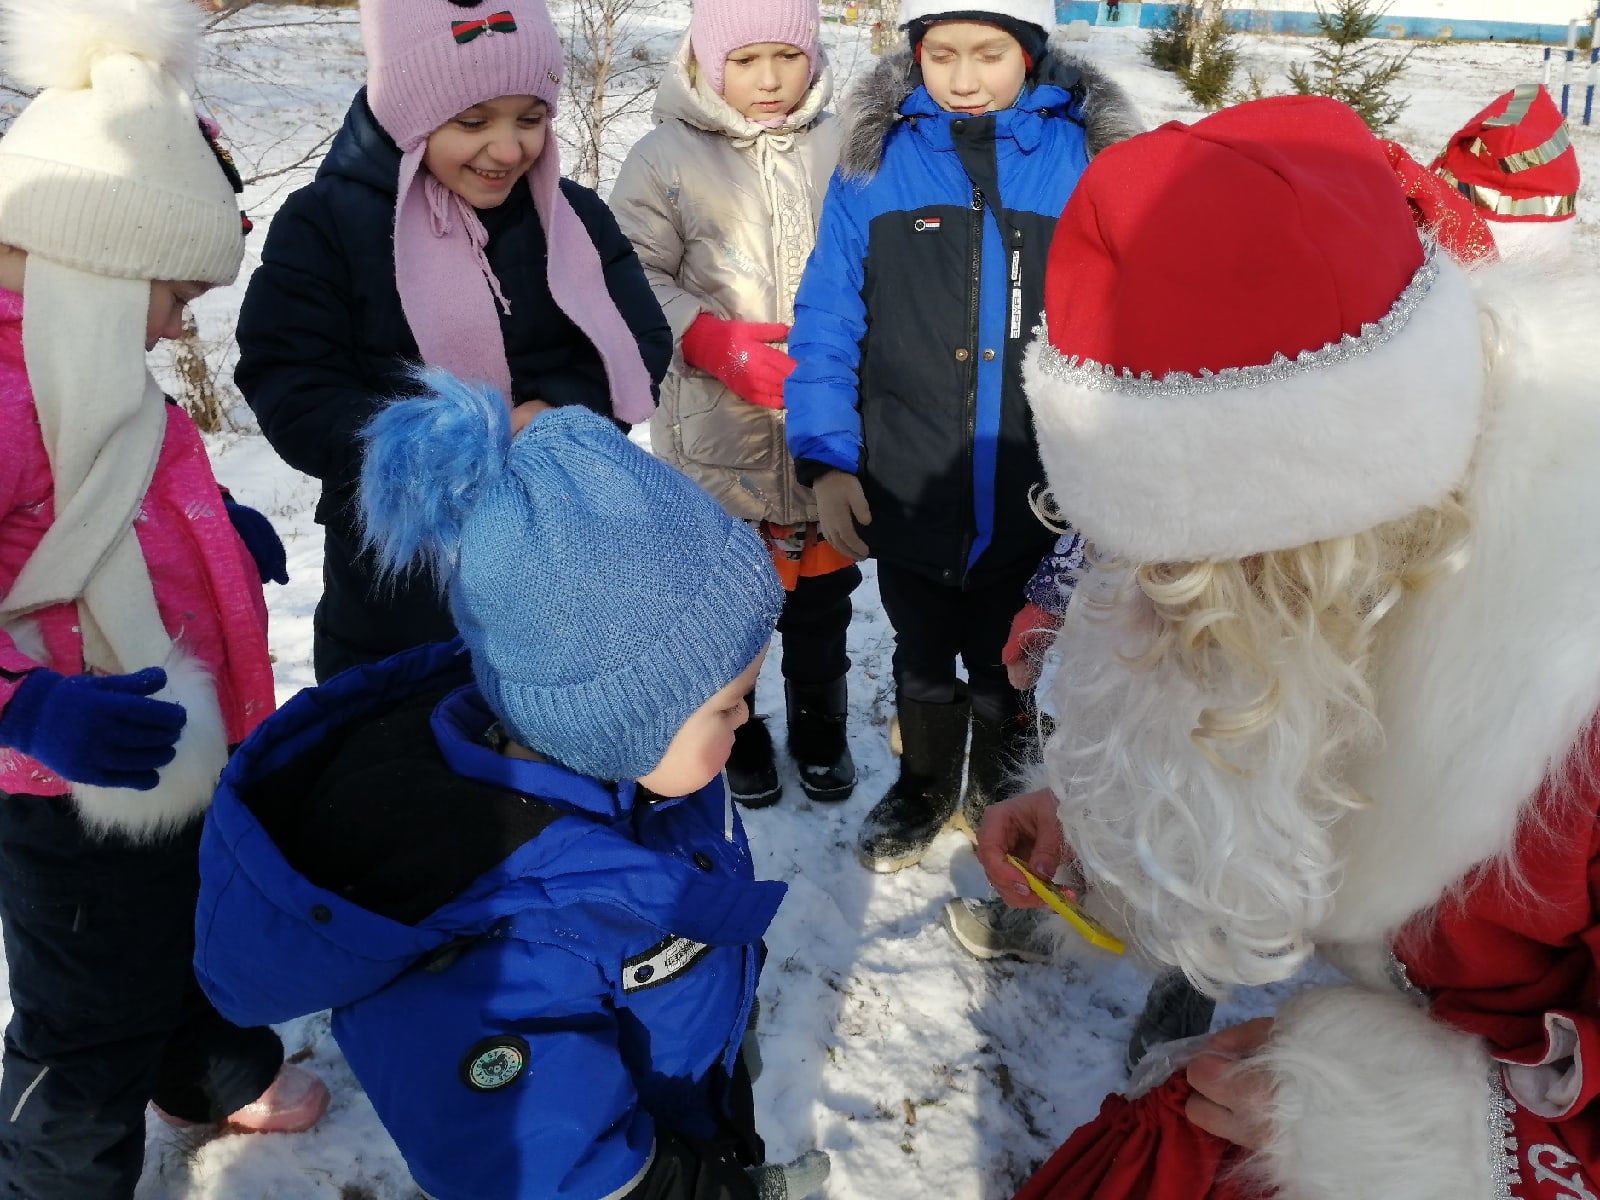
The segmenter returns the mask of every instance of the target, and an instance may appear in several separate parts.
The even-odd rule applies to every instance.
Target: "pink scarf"
[[[513,400],[510,370],[498,316],[511,311],[486,255],[488,234],[474,208],[422,169],[425,141],[404,154],[400,167],[394,236],[397,285],[405,315],[424,362],[447,369],[461,378],[489,383]],[[554,302],[594,345],[606,370],[615,417],[629,425],[646,421],[654,410],[649,377],[634,337],[609,295],[600,258],[584,224],[560,189],[559,154],[552,143],[526,176],[547,246],[547,283]]]

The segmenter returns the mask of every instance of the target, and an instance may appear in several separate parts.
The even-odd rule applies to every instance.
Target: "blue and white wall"
[[[1392,37],[1484,40],[1533,39],[1551,43],[1564,43],[1570,19],[1592,22],[1596,14],[1595,0],[1394,0],[1380,27]],[[1239,27],[1261,32],[1306,33],[1315,31],[1315,0],[1223,0],[1231,21]],[[1174,5],[1164,0],[1140,3],[1135,0],[1122,0],[1119,22],[1112,23],[1107,5],[1099,0],[1058,0],[1058,17],[1063,22],[1081,19],[1093,24],[1152,27],[1164,23]]]

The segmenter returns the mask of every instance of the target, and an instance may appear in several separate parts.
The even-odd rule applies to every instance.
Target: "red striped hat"
[[[1570,231],[1580,184],[1579,166],[1565,120],[1543,84],[1524,84],[1497,98],[1457,132],[1432,168],[1478,208],[1505,250],[1503,234],[1515,241],[1518,227],[1530,227],[1534,233],[1559,225],[1563,234]]]

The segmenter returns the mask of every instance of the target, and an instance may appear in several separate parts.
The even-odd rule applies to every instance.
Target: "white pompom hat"
[[[39,92],[0,139],[0,242],[75,269],[110,277],[230,283],[242,261],[244,232],[234,187],[202,129],[187,89],[204,14],[194,0],[5,0],[0,9],[5,73],[18,84]]]

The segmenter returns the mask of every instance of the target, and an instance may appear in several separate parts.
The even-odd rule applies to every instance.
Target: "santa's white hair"
[[[1308,934],[1328,915],[1339,880],[1338,853],[1329,831],[1341,814],[1366,802],[1341,780],[1350,757],[1372,750],[1380,736],[1367,677],[1368,658],[1380,619],[1403,594],[1455,560],[1467,527],[1460,506],[1448,500],[1441,507],[1363,534],[1230,562],[1096,566],[1081,584],[1058,638],[1060,665],[1052,687],[1059,724],[1044,757],[1068,842],[1146,952],[1181,969],[1207,991],[1283,980],[1296,972],[1314,949]]]

